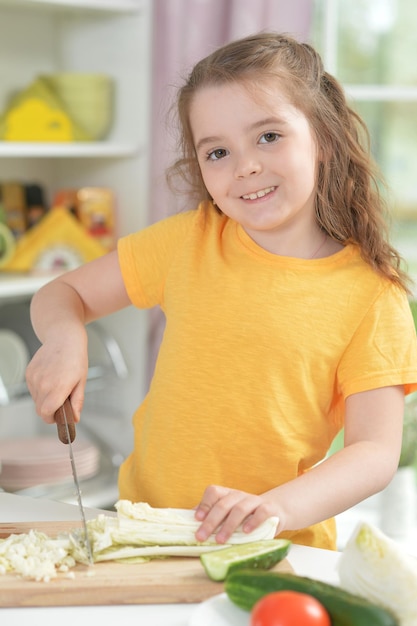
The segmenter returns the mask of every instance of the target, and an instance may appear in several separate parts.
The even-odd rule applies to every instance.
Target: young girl
[[[260,33],[228,44],[197,64],[179,94],[178,104],[182,133],[182,156],[170,174],[181,173],[201,200],[196,210],[180,213],[120,240],[117,251],[55,279],[36,294],[32,304],[33,325],[43,344],[27,369],[27,381],[40,416],[50,424],[56,410],[69,395],[78,420],[82,408],[87,369],[86,323],[130,305],[147,308],[159,305],[166,315],[166,328],[149,393],[134,415],[134,449],[119,471],[120,497],[161,507],[196,508],[195,516],[201,523],[195,537],[204,541],[213,530],[222,544],[241,523],[248,533],[273,514],[279,518],[277,534],[307,545],[334,549],[336,537],[333,516],[384,488],[397,468],[401,444],[404,395],[417,389],[417,340],[407,298],[407,280],[396,251],[387,243],[382,207],[368,151],[361,144],[362,123],[346,103],[340,84],[324,70],[318,54],[308,45],[279,34]],[[345,448],[325,459],[331,440],[345,426]]]

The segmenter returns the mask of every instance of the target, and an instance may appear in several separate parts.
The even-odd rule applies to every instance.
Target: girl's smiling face
[[[190,121],[196,153],[203,180],[209,193],[221,211],[240,224],[251,238],[262,247],[276,254],[306,258],[311,256],[322,234],[316,220],[314,208],[317,172],[317,146],[307,118],[301,111],[292,105],[279,87],[259,90],[255,93],[248,90],[243,84],[234,83],[204,87],[196,92],[190,107]]]

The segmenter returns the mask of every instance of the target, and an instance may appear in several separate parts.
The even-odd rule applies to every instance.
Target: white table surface
[[[1,609],[0,618],[2,626],[20,626],[24,623],[34,626],[56,626],[60,623],[76,626],[90,626],[94,623],[103,626],[114,626],[114,624],[134,624],[140,626],[188,626],[191,616],[197,605],[193,604],[168,604],[163,605],[138,605],[75,607],[5,608]],[[78,506],[0,492],[0,523],[31,521],[56,521],[79,520]],[[292,545],[287,558],[296,573],[328,582],[337,584],[338,580],[336,567],[340,553],[308,547]],[[85,509],[87,519],[95,517],[100,511],[96,509]],[[0,594],[1,592],[1,575],[0,577]]]

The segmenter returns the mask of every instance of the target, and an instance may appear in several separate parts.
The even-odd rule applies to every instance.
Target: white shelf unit
[[[62,71],[77,71],[107,73],[113,78],[115,85],[115,113],[111,132],[105,141],[90,143],[24,143],[0,142],[1,179],[36,180],[42,183],[51,195],[60,187],[88,185],[109,186],[115,188],[118,201],[118,234],[124,234],[142,225],[147,191],[147,158],[146,154],[150,104],[149,97],[151,22],[151,3],[143,0],[117,1],[104,0],[70,1],[13,0],[13,3],[0,0],[0,106],[3,111],[9,96],[27,86],[38,74]]]
[[[84,11],[89,10],[114,12],[119,13],[136,11],[144,5],[144,0],[0,0],[0,6],[12,6],[24,9],[40,9],[44,8],[48,10],[52,10],[57,11],[61,9],[64,10],[80,9]]]
[[[33,158],[51,158],[55,157],[66,158],[80,158],[85,157],[89,158],[124,157],[132,157],[140,155],[141,151],[141,146],[134,143],[112,141],[88,142],[79,142],[63,143],[57,142],[45,143],[11,142],[0,141],[0,158],[22,158],[26,157]]]
[[[0,275],[0,308],[2,301],[7,301],[21,299],[28,299],[39,289],[52,278],[48,276],[17,275],[13,273],[3,272]]]
[[[148,186],[148,139],[150,111],[152,0],[0,0],[0,111],[4,110],[9,97],[29,85],[37,75],[64,71],[106,73],[113,78],[115,86],[115,115],[109,136],[104,141],[87,143],[46,143],[0,142],[0,181],[36,182],[44,186],[49,203],[57,189],[86,186],[110,187],[114,190],[116,201],[116,228],[118,237],[136,230],[147,224]],[[129,368],[129,375],[119,386],[116,392],[109,389],[103,396],[103,404],[130,418],[141,397],[145,383],[147,315],[131,308],[103,320],[103,325],[119,344]],[[46,277],[16,276],[0,271],[0,304],[11,299],[29,298],[46,281]]]

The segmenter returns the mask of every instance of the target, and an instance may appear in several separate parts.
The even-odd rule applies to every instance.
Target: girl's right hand
[[[50,334],[48,338],[34,355],[26,370],[26,382],[35,404],[37,414],[47,423],[53,423],[56,410],[70,397],[75,421],[79,421],[84,399],[84,391],[87,377],[88,367],[87,334],[84,326],[78,324],[76,329],[72,327],[64,332]]]
[[[27,369],[26,378],[29,390],[35,403],[37,413],[48,423],[53,423],[56,410],[70,397],[75,421],[79,421],[84,399],[84,392],[88,369],[87,333],[85,326],[96,319],[106,316],[130,305],[130,300],[125,288],[116,250],[67,272],[43,286],[33,297],[31,304],[31,319],[35,333],[42,342],[42,346],[34,356]]]

